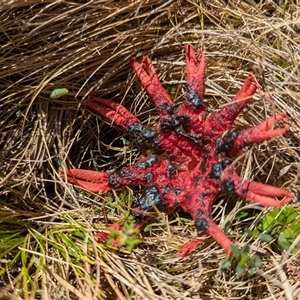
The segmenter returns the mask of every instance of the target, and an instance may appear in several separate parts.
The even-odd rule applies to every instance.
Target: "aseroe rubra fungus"
[[[267,140],[286,133],[289,129],[286,114],[282,113],[270,117],[260,124],[251,128],[240,130],[233,130],[232,126],[237,117],[246,106],[258,86],[255,73],[250,73],[239,91],[230,103],[218,111],[212,112],[203,104],[204,92],[205,62],[204,53],[199,50],[195,52],[191,45],[185,45],[187,77],[187,90],[185,98],[180,105],[175,105],[160,82],[151,61],[148,57],[144,57],[141,65],[136,59],[131,59],[132,66],[145,89],[154,102],[159,118],[159,123],[155,128],[143,124],[123,106],[110,100],[91,96],[94,101],[88,101],[84,104],[127,131],[144,153],[140,160],[133,165],[115,172],[100,172],[91,170],[73,169],[62,172],[69,182],[93,192],[108,192],[114,189],[121,189],[127,186],[141,186],[145,188],[144,195],[134,203],[131,213],[136,222],[135,227],[140,229],[151,216],[150,212],[156,209],[167,212],[179,206],[191,215],[194,221],[198,236],[209,235],[216,241],[230,254],[231,250],[231,241],[214,222],[211,215],[211,208],[214,200],[221,191],[238,195],[250,201],[268,207],[277,207],[289,202],[294,195],[279,188],[265,184],[241,179],[231,164],[233,159],[244,147]],[[185,256],[195,249],[202,241],[196,239],[186,244],[179,252],[179,256]],[[96,241],[106,241],[109,233],[100,232],[95,235]],[[108,228],[117,231],[122,228],[121,223],[115,223]],[[150,149],[153,155],[146,157],[145,152]],[[283,124],[278,129],[272,127],[279,123]]]

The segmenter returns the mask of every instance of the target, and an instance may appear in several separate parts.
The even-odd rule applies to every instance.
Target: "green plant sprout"
[[[271,242],[272,240],[283,250],[293,253],[299,251],[300,247],[300,241],[294,245],[294,241],[299,237],[300,233],[300,213],[291,206],[287,206],[283,208],[277,208],[273,210],[266,214],[258,225],[254,232],[254,236],[259,238],[265,242]]]
[[[248,244],[247,244],[241,249],[234,245],[231,245],[231,249],[233,254],[232,257],[224,259],[221,263],[220,266],[220,273],[224,273],[227,268],[232,264],[236,264],[235,271],[237,276],[242,276],[247,270],[250,276],[252,276],[255,274],[257,268],[261,266],[261,260],[257,255],[251,256],[250,255],[250,248]]]
[[[119,230],[111,230],[109,234],[109,237],[105,244],[110,247],[113,242],[117,240],[118,244],[117,243],[118,248],[124,246],[127,251],[131,252],[138,244],[142,243],[142,240],[135,237],[139,234],[140,230],[134,228],[135,222],[134,218],[131,216],[129,216],[125,218],[125,219],[122,223],[123,227],[121,231]]]

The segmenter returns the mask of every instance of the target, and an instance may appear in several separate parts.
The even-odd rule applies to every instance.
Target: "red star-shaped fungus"
[[[195,52],[191,45],[186,45],[187,90],[184,102],[177,107],[163,87],[159,80],[151,61],[148,57],[144,57],[141,65],[136,59],[131,59],[132,66],[145,89],[154,102],[159,118],[159,123],[155,128],[143,124],[123,106],[110,100],[91,96],[94,101],[89,101],[84,104],[113,122],[128,132],[129,136],[134,139],[139,147],[145,151],[151,149],[152,155],[146,159],[144,158],[133,165],[115,172],[101,172],[89,170],[73,169],[63,172],[69,182],[93,192],[108,192],[114,189],[121,189],[127,186],[143,186],[145,190],[144,194],[139,200],[135,202],[131,213],[136,222],[135,228],[141,228],[149,218],[149,214],[145,213],[157,209],[167,212],[179,206],[191,215],[194,221],[198,236],[209,235],[216,241],[230,254],[231,250],[231,241],[215,223],[212,218],[211,211],[212,204],[217,195],[222,191],[241,196],[250,201],[268,207],[277,207],[289,202],[294,195],[282,189],[261,183],[241,179],[231,164],[233,159],[244,147],[270,139],[283,134],[289,130],[286,114],[281,113],[269,118],[257,126],[239,131],[231,129],[235,120],[250,100],[257,88],[256,74],[250,73],[239,91],[230,103],[217,112],[210,112],[203,103],[204,93],[205,61],[204,53],[199,50]],[[194,240],[185,245],[179,252],[179,256],[186,256],[200,244],[202,240]],[[96,236],[97,241],[105,241],[108,237],[107,233],[99,232]],[[121,225],[117,223],[108,228],[112,229],[120,229]],[[280,128],[272,129],[279,121],[283,124]]]

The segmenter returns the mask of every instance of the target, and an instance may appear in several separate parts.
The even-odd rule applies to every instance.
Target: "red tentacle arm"
[[[251,128],[245,129],[239,132],[234,141],[233,147],[229,153],[230,156],[234,156],[238,154],[239,151],[245,147],[253,144],[260,143],[266,140],[268,140],[286,133],[289,129],[289,124],[284,124],[282,128],[273,129],[272,130],[273,126],[277,125],[280,121],[285,122],[289,121],[285,113],[279,113],[275,117],[271,117],[266,120],[260,124]]]
[[[165,90],[160,82],[153,65],[149,57],[145,56],[142,61],[142,66],[138,61],[134,59],[129,59],[132,65],[134,70],[143,86],[151,98],[152,98],[157,109],[158,114],[162,117],[168,116],[172,113],[168,110],[168,106],[173,108],[174,103],[168,94]]]
[[[149,179],[150,177],[152,182],[153,179],[158,177],[160,173],[164,173],[167,167],[165,161],[160,161],[148,159],[144,162],[138,163],[126,168],[124,168],[120,171],[115,172],[111,173],[111,183],[114,188],[117,188],[127,186],[136,186],[140,185],[144,186],[146,182],[145,177],[146,177],[145,172],[146,167],[149,175]]]
[[[231,254],[231,242],[229,238],[227,236],[214,222],[210,217],[207,221],[208,226],[207,233],[208,234],[227,252],[227,256],[230,256]]]
[[[185,48],[186,56],[186,63],[187,79],[188,87],[197,93],[201,100],[205,99],[204,98],[205,86],[204,82],[205,78],[205,57],[204,52],[202,52],[199,48],[196,55],[195,51],[191,45],[185,45],[184,48]]]
[[[223,173],[221,178],[223,186],[227,186],[227,191],[236,193],[238,195],[245,198],[249,201],[259,204],[266,207],[278,207],[290,202],[294,195],[282,189],[269,185],[242,179],[236,173],[232,168],[228,167]],[[277,200],[274,198],[280,198],[281,200]]]
[[[236,96],[232,99],[232,103],[230,103],[222,108],[220,112],[216,113],[212,116],[212,120],[220,130],[227,130],[231,128],[234,122],[237,117],[242,111],[246,106],[251,99],[257,89],[257,85],[254,79],[255,79],[256,75],[254,73],[250,73],[242,86]]]
[[[206,233],[202,234],[201,236],[203,237],[210,236],[227,252],[227,256],[231,256],[231,244],[232,244],[230,240],[224,232],[215,224],[213,220],[210,217],[205,219],[207,224],[208,229],[207,229]],[[200,245],[203,243],[204,239],[196,239],[198,240],[193,240],[184,245],[178,252],[178,256],[180,257],[184,257],[191,253],[193,251]]]
[[[178,252],[178,256],[180,257],[184,257],[188,255],[193,252],[196,248],[202,244],[203,244],[204,240],[205,239],[199,239],[195,240],[192,240],[185,244]]]
[[[154,156],[151,156],[150,158],[142,162],[138,162],[131,166],[115,172],[100,172],[91,170],[77,169],[70,169],[66,171],[62,171],[61,175],[67,177],[68,182],[75,184],[81,187],[94,192],[104,192],[111,191],[112,188],[117,189],[127,186],[137,186],[141,185],[144,186],[148,184],[159,182],[159,184],[168,184],[170,181],[171,172],[176,172],[176,170],[170,170],[171,165],[167,161],[159,160]]]
[[[109,185],[109,172],[100,172],[91,170],[77,169],[69,169],[69,170],[61,172],[61,176],[66,177],[68,182],[76,185],[92,192],[107,192],[111,191],[111,187]]]
[[[250,73],[246,79],[243,85],[237,94],[233,99],[232,102],[225,106],[219,111],[211,114],[208,114],[206,109],[199,112],[196,118],[193,115],[190,128],[188,128],[189,131],[194,132],[208,138],[213,139],[217,139],[221,135],[227,130],[231,129],[234,122],[236,118],[247,104],[255,92],[257,88],[257,86],[254,81],[255,74]],[[195,126],[196,123],[199,126]]]
[[[184,47],[186,54],[186,61],[187,83],[187,90],[185,99],[178,111],[178,115],[184,118],[188,116],[189,122],[185,127],[186,131],[190,133],[197,132],[194,127],[194,124],[199,123],[199,121],[207,111],[203,103],[205,87],[204,78],[205,80],[205,56],[203,52],[199,49],[195,51],[190,45],[185,45]],[[202,128],[201,124],[199,124],[199,132],[201,132]]]
[[[88,101],[84,104],[88,107],[93,109],[101,115],[112,121],[114,123],[124,129],[126,129],[131,125],[135,123],[140,123],[140,120],[133,115],[123,106],[111,100],[102,98],[99,98],[91,94],[91,98],[97,102],[97,103],[90,101]]]

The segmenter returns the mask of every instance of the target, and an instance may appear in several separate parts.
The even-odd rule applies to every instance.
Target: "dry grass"
[[[120,101],[145,122],[152,122],[155,115],[152,104],[141,89],[128,63],[128,58],[147,54],[152,57],[162,81],[170,89],[176,86],[174,97],[178,100],[183,95],[185,79],[183,54],[177,42],[189,42],[204,49],[207,55],[206,104],[213,109],[217,109],[228,102],[231,96],[240,86],[251,66],[261,60],[265,69],[266,91],[273,101],[256,96],[248,110],[236,121],[236,126],[245,127],[258,123],[275,112],[286,111],[291,119],[291,133],[253,148],[247,152],[240,172],[250,178],[285,188],[295,193],[293,206],[299,210],[299,172],[296,167],[300,162],[300,117],[299,106],[300,16],[299,1],[210,1],[141,1],[51,1],[1,1],[0,23],[1,33],[0,114],[0,299],[296,299],[300,298],[300,271],[299,254],[291,255],[283,260],[282,255],[267,244],[246,235],[246,228],[253,229],[262,217],[263,212],[241,220],[236,217],[239,212],[251,210],[243,201],[221,197],[214,207],[214,217],[222,228],[229,219],[233,223],[230,233],[240,246],[250,243],[252,251],[258,251],[262,256],[262,266],[254,277],[247,275],[238,278],[232,268],[223,274],[219,273],[219,264],[225,256],[225,252],[209,239],[192,255],[183,259],[177,258],[176,251],[196,233],[188,230],[191,222],[178,213],[170,216],[159,215],[149,234],[144,235],[143,242],[131,253],[113,251],[93,242],[93,232],[120,218],[128,205],[118,198],[133,199],[131,190],[111,196],[86,193],[65,183],[58,173],[61,167],[82,167],[103,170],[113,170],[134,161],[137,151],[123,145],[120,139],[123,133],[83,109],[82,104],[91,90],[97,89],[100,95]],[[70,89],[69,95],[55,100],[49,98],[50,91],[60,86]],[[279,176],[281,169],[292,164],[291,168],[283,176]]]

